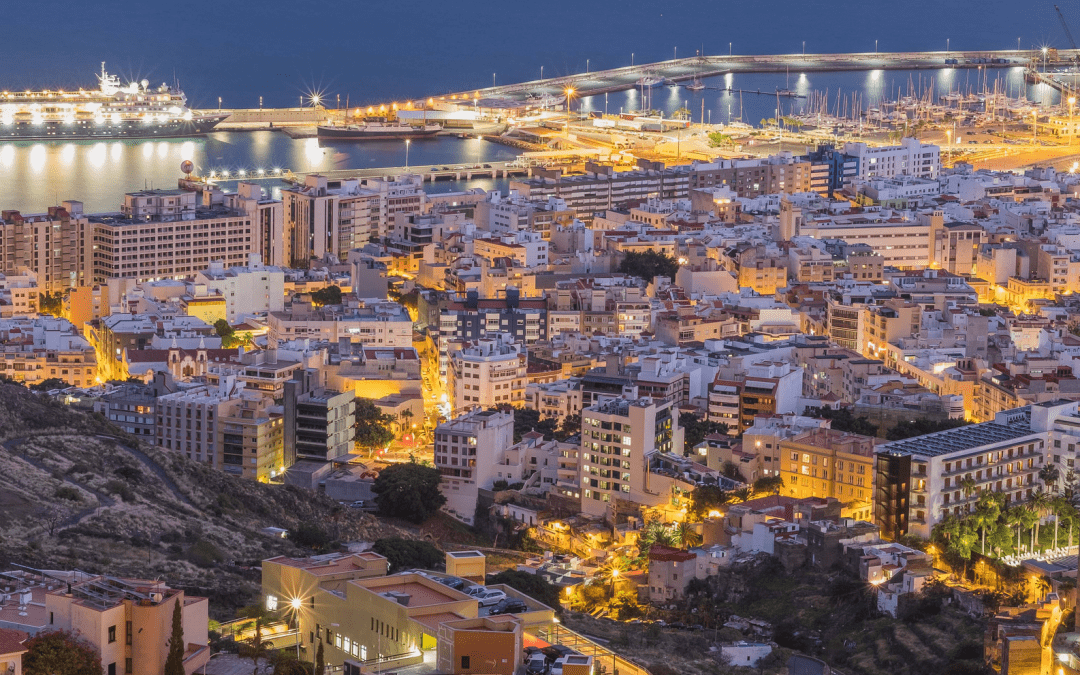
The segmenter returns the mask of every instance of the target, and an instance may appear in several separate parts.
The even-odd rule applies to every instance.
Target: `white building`
[[[316,309],[308,305],[294,303],[289,311],[270,312],[268,316],[269,346],[276,347],[279,342],[300,339],[322,340],[336,343],[343,338],[368,345],[412,348],[412,322],[406,310],[401,305],[391,302],[380,302],[340,311],[327,307]]]
[[[579,481],[582,488],[581,499],[582,513],[602,516],[615,509],[616,500],[626,500],[651,506],[667,503],[671,496],[651,487],[649,465],[651,456],[658,452],[681,454],[683,446],[683,431],[676,420],[677,410],[673,402],[661,402],[648,398],[633,400],[616,398],[604,400],[582,411],[581,451],[579,465]]]
[[[220,261],[212,261],[209,268],[196,274],[194,280],[195,285],[205,285],[206,289],[222,296],[225,300],[227,321],[231,324],[235,323],[245,315],[284,310],[284,273],[282,268],[264,265],[259,254],[250,254],[248,266],[225,267]]]
[[[456,518],[468,524],[473,524],[479,489],[489,489],[496,479],[501,461],[507,450],[513,446],[513,428],[514,418],[512,413],[487,410],[476,410],[465,415],[441,424],[435,430],[434,464],[442,476],[440,489],[447,500],[444,509]]]
[[[845,143],[842,154],[859,157],[859,178],[865,179],[874,177],[893,178],[903,175],[915,176],[923,178],[936,179],[941,169],[940,150],[939,146],[931,144],[924,144],[913,138],[903,138],[900,145],[873,147],[861,142]]]
[[[290,266],[305,267],[311,258],[321,258],[328,254],[344,260],[350,250],[366,245],[378,225],[381,207],[381,197],[377,192],[361,187],[358,179],[331,181],[324,176],[313,174],[306,176],[304,185],[282,191],[284,206],[284,226],[287,239]]]
[[[461,350],[451,353],[448,374],[448,388],[453,394],[453,411],[459,412],[479,407],[483,408],[506,404],[520,406],[524,403],[527,377],[528,351],[524,344],[518,343],[508,334],[500,333],[472,342],[465,342]]]

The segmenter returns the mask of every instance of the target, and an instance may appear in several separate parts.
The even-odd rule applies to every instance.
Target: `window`
[[[461,656],[461,669],[466,670],[470,668],[470,656]]]
[[[112,643],[116,642],[116,626],[114,625],[108,628],[108,643]]]
[[[107,669],[107,675],[117,675],[116,664],[115,662],[108,664]]]
[[[129,674],[133,673],[133,665],[132,658],[125,658],[125,674]]]

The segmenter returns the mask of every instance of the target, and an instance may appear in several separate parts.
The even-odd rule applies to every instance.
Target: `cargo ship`
[[[324,139],[365,140],[373,140],[412,139],[433,137],[442,129],[442,125],[427,123],[420,125],[413,125],[396,122],[370,121],[364,121],[356,123],[339,125],[321,125],[317,127],[317,137]]]
[[[188,108],[185,94],[178,88],[164,84],[151,89],[147,80],[123,85],[117,76],[107,73],[103,62],[97,89],[24,91],[20,92],[0,91],[0,140],[73,140],[127,138],[163,138],[197,136],[208,133],[219,123],[227,117],[228,113],[197,113]]]

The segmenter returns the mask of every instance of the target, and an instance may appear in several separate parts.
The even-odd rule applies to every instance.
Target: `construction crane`
[[[1058,5],[1053,5],[1058,16],[1066,36],[1074,52],[1074,66],[1077,59],[1076,49],[1078,49],[1075,41],[1063,14]]]
[[[1058,5],[1053,5],[1056,11],[1067,38],[1073,50],[1078,50],[1077,45],[1069,28],[1061,10]]]

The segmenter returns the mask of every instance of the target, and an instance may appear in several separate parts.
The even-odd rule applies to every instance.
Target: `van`
[[[547,670],[547,661],[545,657],[542,653],[537,652],[532,654],[526,664],[526,675],[544,675]]]

